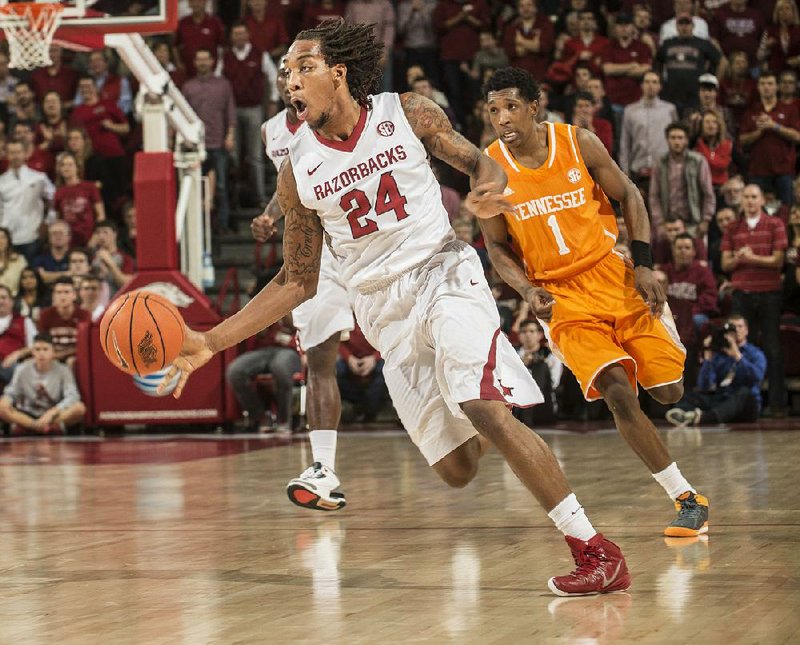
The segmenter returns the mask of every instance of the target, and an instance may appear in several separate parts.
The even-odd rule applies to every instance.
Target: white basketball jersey
[[[262,124],[261,128],[262,134],[262,138],[265,142],[265,153],[279,171],[282,162],[289,155],[289,142],[294,136],[298,129],[303,125],[302,123],[292,126],[287,119],[287,110],[285,109]]]
[[[397,93],[383,93],[372,97],[372,110],[363,109],[358,124],[346,142],[323,139],[308,127],[299,129],[289,145],[289,152],[300,198],[304,206],[317,212],[331,240],[331,248],[340,264],[345,283],[352,289],[400,274],[428,259],[455,237],[442,202],[440,187],[429,165],[425,148],[413,132],[406,118]]]

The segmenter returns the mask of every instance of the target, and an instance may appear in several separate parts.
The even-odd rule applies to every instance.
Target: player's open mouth
[[[292,99],[291,103],[296,110],[298,119],[302,121],[306,119],[307,113],[307,105],[302,101],[298,99]]]
[[[517,133],[513,131],[509,131],[501,134],[501,139],[506,143],[511,143],[516,141],[518,137]]]

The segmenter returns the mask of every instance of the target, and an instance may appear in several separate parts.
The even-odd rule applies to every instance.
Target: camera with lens
[[[736,334],[736,328],[731,322],[726,322],[721,327],[717,327],[712,330],[712,336],[710,348],[714,353],[722,353],[725,349],[730,348],[729,337]]]

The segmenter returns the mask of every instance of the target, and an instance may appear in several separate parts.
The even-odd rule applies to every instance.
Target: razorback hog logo
[[[139,355],[147,367],[158,361],[157,350],[153,343],[153,337],[149,330],[142,339],[138,343],[137,348]]]
[[[388,137],[394,133],[395,127],[392,121],[383,121],[377,125],[377,131],[381,136]]]

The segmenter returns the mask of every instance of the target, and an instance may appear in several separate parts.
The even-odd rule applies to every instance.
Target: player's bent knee
[[[437,470],[437,473],[444,482],[449,486],[455,488],[464,488],[472,481],[477,473],[477,462],[474,467],[469,470]]]
[[[670,404],[679,402],[683,396],[684,390],[683,381],[662,386],[648,390],[649,394],[658,402],[664,404]]]
[[[635,391],[627,381],[611,383],[602,390],[603,397],[612,413],[617,414],[630,412],[639,408],[638,400]]]
[[[463,488],[473,480],[478,471],[478,463],[481,453],[481,447],[478,439],[475,435],[432,466],[443,481],[449,486],[456,488]]]

